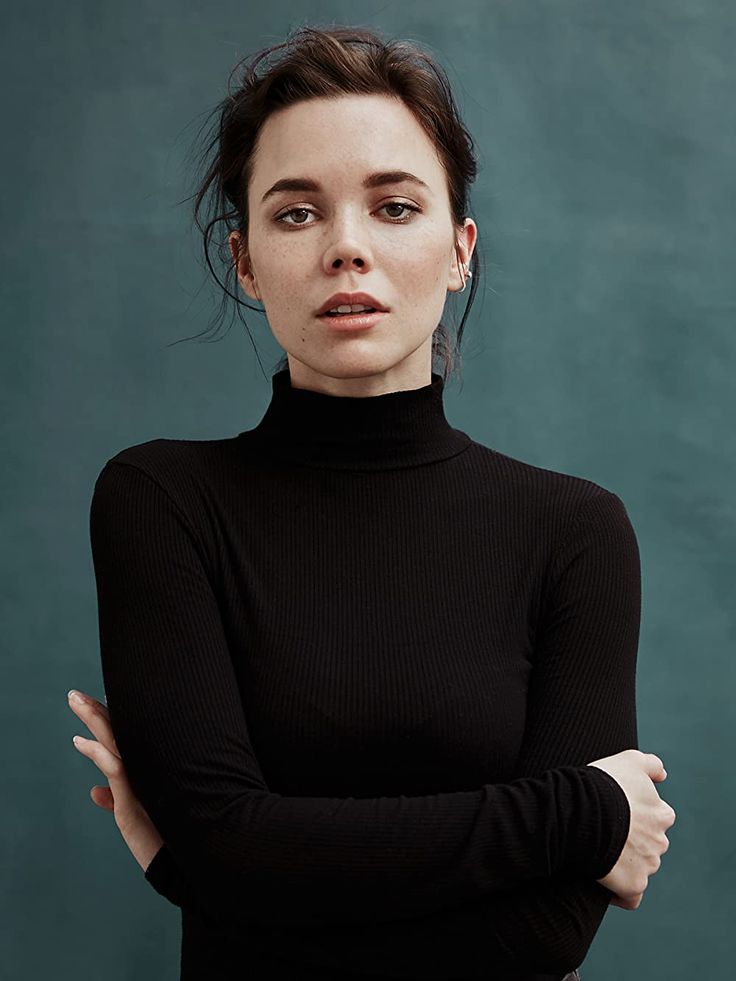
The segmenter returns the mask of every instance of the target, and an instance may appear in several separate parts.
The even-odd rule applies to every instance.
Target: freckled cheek
[[[295,249],[285,249],[277,248],[272,251],[261,248],[258,254],[253,254],[253,264],[259,288],[268,298],[269,307],[275,310],[294,309],[294,297],[301,295],[309,295],[314,289],[314,265],[312,259]]]
[[[258,277],[264,281],[275,282],[286,275],[287,270],[292,269],[298,262],[298,255],[294,249],[286,249],[272,241],[267,240],[257,249],[252,251],[252,261]]]
[[[413,243],[404,250],[397,254],[387,268],[387,274],[391,281],[402,288],[402,298],[406,299],[413,296],[427,303],[427,290],[437,288],[440,283],[445,283],[448,275],[448,250],[443,243],[439,244],[435,238],[429,241]]]

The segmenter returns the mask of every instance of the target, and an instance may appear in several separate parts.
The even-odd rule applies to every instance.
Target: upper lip
[[[377,300],[369,294],[364,292],[356,292],[352,293],[344,292],[333,294],[318,310],[317,315],[321,315],[325,313],[329,310],[340,305],[353,304],[363,304],[374,308],[378,311],[386,312],[388,308],[384,306]]]

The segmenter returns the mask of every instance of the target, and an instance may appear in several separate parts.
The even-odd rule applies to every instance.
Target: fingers
[[[95,785],[90,789],[90,796],[93,802],[98,806],[110,812],[114,812],[114,799],[110,787]]]
[[[120,756],[112,731],[107,707],[95,699],[85,694],[72,689],[68,694],[68,702],[70,707],[74,712],[85,724],[98,741],[110,752]]]
[[[124,772],[121,759],[100,742],[77,735],[72,739],[76,748],[84,755],[93,761],[101,771],[110,781],[114,781],[122,776]]]
[[[68,703],[79,719],[84,722],[96,739],[89,739],[80,735],[75,735],[72,740],[76,748],[84,755],[91,759],[108,778],[113,781],[122,773],[122,763],[112,731],[107,707],[92,697],[72,689],[68,694]],[[114,813],[115,803],[111,787],[95,785],[90,791],[90,797],[97,806]]]
[[[642,758],[645,764],[647,774],[655,781],[666,779],[667,773],[663,762],[660,757],[653,753],[642,753]]]
[[[613,905],[623,909],[632,910],[639,908],[644,894],[639,894],[631,899],[624,899],[614,894],[609,902],[609,905]]]

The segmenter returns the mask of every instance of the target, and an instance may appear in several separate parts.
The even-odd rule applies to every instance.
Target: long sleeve
[[[562,874],[598,879],[611,869],[625,841],[626,799],[616,781],[597,768],[584,766],[587,753],[572,733],[579,721],[571,715],[569,738],[555,766],[539,768],[539,759],[524,751],[536,772],[502,784],[486,784],[474,790],[429,795],[370,798],[288,797],[269,791],[252,745],[216,594],[217,564],[207,544],[166,490],[137,467],[108,461],[96,482],[90,513],[90,533],[97,588],[103,677],[112,726],[133,789],[162,835],[189,891],[212,917],[270,924],[348,924],[417,917],[472,901],[485,901],[525,882]],[[563,603],[547,630],[544,676],[551,692],[562,677],[564,623],[578,616]],[[578,678],[565,703],[591,721],[603,702],[603,685],[617,676],[613,666],[602,681],[598,667],[597,694],[588,703]],[[585,671],[584,654],[606,624],[579,624],[572,664]],[[553,722],[542,704],[536,710],[538,739]],[[585,745],[596,749],[601,733]],[[582,581],[583,597],[592,585]]]
[[[640,558],[636,536],[621,499],[606,491],[587,500],[549,562],[537,633],[523,744],[513,772],[515,777],[534,775],[557,766],[590,761],[638,747],[635,682],[641,606]],[[462,907],[401,924],[401,947],[408,961],[435,965],[439,976],[458,976],[482,964],[490,979],[495,968],[503,980],[530,973],[568,973],[583,963],[608,908],[612,893],[591,877],[563,873],[526,882]],[[628,834],[630,815],[627,797],[612,777],[600,771],[617,789],[622,807],[610,810],[613,849],[618,857]],[[392,939],[373,933],[370,941],[377,963],[390,956]],[[447,937],[456,938],[448,959]],[[171,869],[175,882],[178,870]]]
[[[522,749],[515,766],[514,777],[535,775],[555,766],[595,760],[638,746],[635,682],[641,603],[641,580],[638,544],[625,508],[618,496],[608,493],[588,499],[550,562],[535,645],[535,661]],[[507,969],[507,964],[537,972],[569,972],[582,963],[606,914],[612,893],[593,878],[561,875],[533,880],[488,898],[473,909],[445,912],[437,923],[438,937],[450,932],[454,915],[464,926],[463,933],[478,937],[479,948],[473,953],[464,945],[469,960]],[[161,848],[145,875],[162,894],[181,906],[189,887],[166,845]],[[629,813],[615,812],[621,831],[628,830]],[[406,939],[411,924],[401,924]],[[424,934],[416,942],[427,945]],[[559,733],[567,734],[561,745]]]
[[[617,495],[606,491],[588,499],[550,563],[536,644],[523,744],[514,776],[533,776],[560,765],[588,762],[638,747],[636,704],[636,670],[641,614],[641,575],[638,542],[624,505]],[[520,885],[501,897],[494,897],[488,915],[513,960],[534,970],[571,971],[583,962],[614,894],[591,877],[562,874]],[[627,799],[622,792],[623,809],[617,812],[616,848],[622,848],[628,834],[630,815]]]

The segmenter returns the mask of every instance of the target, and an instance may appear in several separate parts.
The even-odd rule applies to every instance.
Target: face
[[[337,395],[360,396],[420,387],[431,383],[432,334],[442,316],[448,292],[461,289],[477,235],[475,223],[468,218],[462,231],[453,224],[445,172],[432,143],[409,109],[399,99],[375,95],[351,95],[332,99],[318,98],[272,113],[260,131],[248,193],[249,223],[247,251],[239,256],[238,279],[247,295],[263,303],[271,331],[288,356],[292,385]],[[341,291],[370,293],[387,310],[371,328],[350,331],[338,330],[317,313],[328,298]],[[366,187],[368,175],[401,171],[413,175],[422,183],[396,177],[389,182]],[[313,183],[313,189],[284,189],[268,194],[273,185],[285,178],[301,178]],[[236,260],[239,234],[230,234],[230,248]]]

